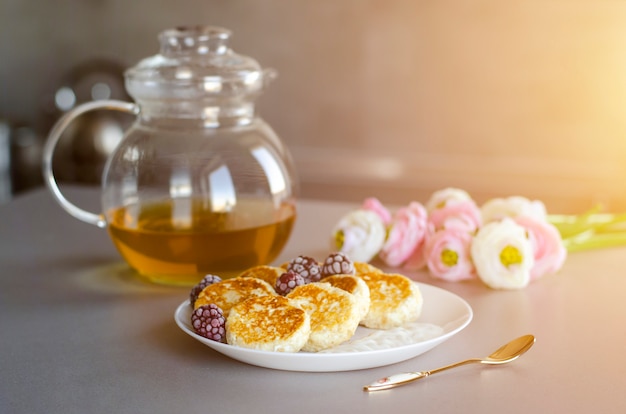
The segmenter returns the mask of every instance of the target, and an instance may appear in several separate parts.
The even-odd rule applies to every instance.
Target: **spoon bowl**
[[[535,342],[535,337],[532,335],[524,335],[509,342],[498,349],[487,357],[481,360],[481,363],[488,364],[502,364],[510,362],[516,359],[530,349]]]
[[[412,372],[401,373],[382,378],[369,385],[364,386],[364,390],[369,392],[393,388],[421,379],[433,374],[460,366],[475,363],[479,363],[489,365],[496,365],[508,363],[515,360],[526,352],[534,345],[536,338],[532,335],[524,335],[505,344],[485,358],[475,358],[469,359],[428,371]]]

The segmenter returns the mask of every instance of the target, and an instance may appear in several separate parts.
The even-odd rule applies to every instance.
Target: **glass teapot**
[[[297,182],[290,155],[271,127],[255,114],[254,101],[276,75],[272,69],[262,69],[255,60],[235,53],[227,46],[231,32],[223,28],[202,26],[166,30],[159,35],[160,53],[141,61],[125,73],[126,88],[137,104],[111,100],[89,102],[77,107],[61,118],[51,130],[44,149],[43,169],[46,184],[62,207],[74,217],[107,230],[115,245],[128,264],[151,281],[168,284],[193,285],[208,273],[230,278],[250,266],[269,263],[277,257],[289,238],[296,216],[295,197]],[[97,214],[83,210],[64,197],[57,184],[52,169],[53,151],[63,132],[75,118],[86,112],[101,109],[117,110],[136,114],[136,120],[105,163],[102,180],[102,213]]]

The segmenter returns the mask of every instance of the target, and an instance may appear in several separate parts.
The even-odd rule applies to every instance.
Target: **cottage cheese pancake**
[[[361,278],[351,275],[332,275],[321,280],[322,283],[326,283],[352,294],[355,298],[357,302],[358,312],[360,316],[359,320],[363,319],[368,313],[370,305],[370,292],[368,286]]]
[[[370,306],[368,314],[361,320],[361,324],[369,328],[384,329],[388,329],[400,326],[407,322],[414,321],[418,319],[422,309],[423,301],[421,293],[418,286],[405,276],[397,274],[376,273],[367,273],[359,275],[368,285],[370,292]]]
[[[307,342],[302,349],[311,352],[315,352],[335,346],[350,339],[358,326],[360,316],[357,302],[353,295],[343,290],[326,283],[315,282],[297,287],[287,295],[290,300],[310,315],[311,331]]]
[[[222,310],[225,317],[228,318],[231,308],[237,304],[251,297],[266,296],[276,295],[274,288],[264,281],[256,278],[237,278],[224,280],[218,283],[211,284],[202,290],[198,296],[194,304],[194,310],[203,305],[207,305],[212,303],[216,305]]]
[[[355,274],[358,275],[363,275],[369,273],[383,273],[383,271],[376,267],[368,263],[364,262],[354,262]]]
[[[231,310],[226,322],[226,336],[228,344],[257,350],[281,352],[298,352],[308,340],[310,332],[310,316],[303,310],[293,305],[288,298],[280,296],[263,296],[250,298],[234,306]]]
[[[265,281],[273,287],[276,285],[276,281],[284,271],[282,268],[264,265],[260,265],[258,266],[252,267],[246,270],[239,275],[239,277],[251,277],[263,280]]]

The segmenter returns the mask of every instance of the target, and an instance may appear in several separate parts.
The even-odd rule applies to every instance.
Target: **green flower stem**
[[[552,215],[548,216],[548,221],[556,227],[564,238],[568,238],[573,236],[590,230],[601,231],[611,230],[617,228],[626,231],[626,227],[618,225],[626,224],[626,214],[612,215],[614,214],[587,213],[579,216],[567,215]]]
[[[577,237],[566,239],[564,239],[564,245],[569,252],[574,252],[595,249],[614,247],[626,245],[626,232],[620,232],[614,233],[593,234],[583,237]]]
[[[594,209],[582,215],[549,215],[548,219],[557,229],[560,233],[566,248],[570,252],[626,245],[626,214],[617,214],[599,213],[599,209]]]

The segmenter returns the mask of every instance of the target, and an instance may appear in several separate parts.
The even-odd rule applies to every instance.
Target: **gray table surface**
[[[138,281],[120,259],[105,231],[77,221],[65,213],[43,188],[21,196],[0,208],[0,413],[296,413],[353,413],[408,412],[447,413],[554,413],[626,413],[626,248],[617,248],[571,254],[561,272],[518,291],[493,291],[477,283],[442,283],[429,278],[425,273],[407,273],[411,278],[450,290],[467,300],[474,310],[474,319],[466,329],[434,349],[411,360],[389,366],[349,372],[317,373],[279,371],[244,364],[224,357],[186,335],[173,322],[174,309],[188,296],[188,289],[150,285]],[[525,333],[535,333],[538,342],[523,358],[503,367],[468,366],[437,375],[399,389],[369,394],[362,391],[362,386],[382,376],[400,371],[429,369],[465,358],[486,355],[508,340]],[[292,239],[277,263],[302,254],[324,257],[329,251],[328,234],[339,217],[355,205],[302,200],[299,207],[300,214]],[[68,198],[97,211],[99,201],[97,190],[69,187]]]

